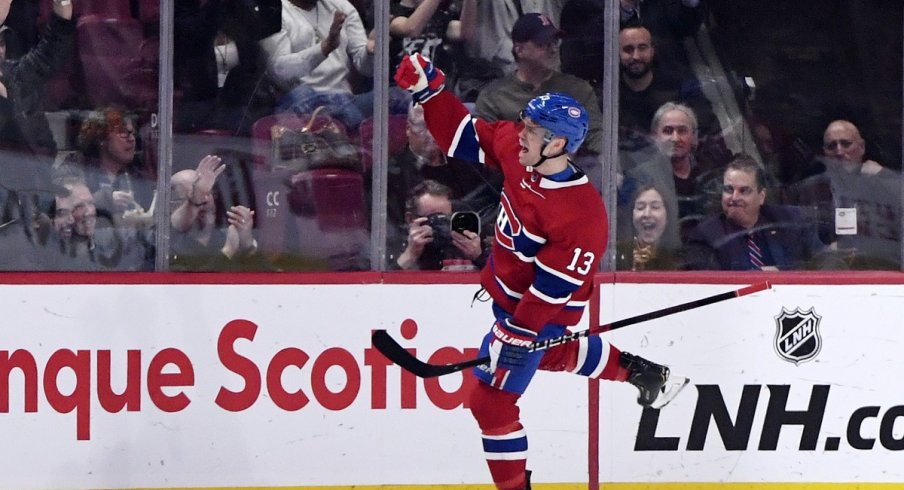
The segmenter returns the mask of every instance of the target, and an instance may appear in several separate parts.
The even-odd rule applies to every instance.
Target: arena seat
[[[139,19],[143,24],[148,25],[158,24],[160,19],[160,4],[161,0],[138,0],[138,7]]]
[[[405,148],[407,144],[407,136],[406,132],[407,122],[407,115],[401,114],[391,114],[388,119],[388,146],[387,150],[390,158],[401,153]],[[369,172],[373,164],[373,143],[374,123],[372,118],[368,118],[363,121],[359,127],[359,140],[362,162],[365,173]]]
[[[130,0],[78,0],[73,3],[73,14],[75,18],[79,18],[94,15],[111,18],[132,18]],[[49,19],[52,13],[52,2],[38,2],[38,16],[37,21],[39,25],[45,24]],[[160,0],[153,0],[159,3]]]
[[[130,0],[79,0],[74,2],[74,13],[82,17],[90,15],[101,15],[112,18],[132,18]]]
[[[255,164],[253,174],[254,193],[256,197],[255,216],[258,227],[259,250],[278,267],[287,270],[303,270],[299,263],[323,263],[328,270],[357,270],[357,265],[367,261],[367,250],[369,245],[368,220],[366,208],[363,177],[360,172],[344,169],[318,169],[294,173],[286,169],[274,169]]]
[[[130,94],[123,93],[122,83],[131,66],[140,58],[140,52],[143,39],[143,31],[140,22],[131,18],[113,18],[94,15],[79,18],[77,25],[78,55],[82,65],[86,92],[89,102],[95,106],[114,104],[130,105]]]

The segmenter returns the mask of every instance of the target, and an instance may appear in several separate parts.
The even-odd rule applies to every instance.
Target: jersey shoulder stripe
[[[570,293],[563,297],[557,297],[548,295],[539,290],[534,283],[529,289],[532,294],[536,297],[545,302],[550,304],[563,305],[568,303],[571,297]]]
[[[480,143],[475,126],[475,121],[470,115],[466,115],[459,123],[449,149],[448,156],[468,161],[484,163],[485,159],[485,155]]]
[[[572,284],[577,287],[583,284],[586,280],[575,278],[569,275],[559,271],[545,264],[538,259],[536,261],[536,265],[545,272],[561,280]]]

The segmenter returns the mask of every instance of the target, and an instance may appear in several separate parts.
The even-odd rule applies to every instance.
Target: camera
[[[433,243],[438,247],[443,248],[451,243],[451,232],[454,231],[461,233],[465,231],[471,231],[479,235],[480,231],[480,219],[476,212],[465,211],[463,212],[455,212],[450,216],[443,213],[434,213],[427,216],[426,224],[432,228],[434,238]]]

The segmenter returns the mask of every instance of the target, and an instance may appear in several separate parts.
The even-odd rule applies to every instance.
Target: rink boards
[[[474,381],[460,374],[424,381],[403,373],[369,346],[370,331],[382,327],[429,362],[452,362],[473,357],[477,342],[490,324],[489,305],[471,301],[476,284],[407,284],[367,275],[344,284],[334,276],[271,285],[224,275],[191,283],[186,278],[139,285],[142,276],[104,276],[121,284],[42,284],[46,279],[0,285],[5,320],[0,345],[0,423],[5,439],[0,475],[2,488],[490,488],[477,429],[466,408],[463,384]],[[904,468],[899,464],[904,443],[904,388],[900,385],[903,285],[778,284],[771,290],[604,334],[618,347],[667,364],[693,380],[684,394],[663,411],[641,410],[629,385],[602,382],[597,385],[573,375],[540,373],[523,401],[522,416],[530,438],[530,465],[537,489],[598,488],[625,490],[653,489],[768,488],[844,489],[904,488]],[[606,322],[733,289],[737,284],[611,284],[611,277],[599,287],[599,307],[582,320]]]

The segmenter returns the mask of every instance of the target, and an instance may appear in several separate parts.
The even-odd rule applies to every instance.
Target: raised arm
[[[414,101],[423,105],[427,126],[439,147],[449,156],[473,162],[496,166],[498,161],[494,154],[492,144],[499,123],[490,123],[473,117],[465,106],[451,92],[444,90],[445,74],[426,58],[419,54],[414,54],[402,59],[395,76],[398,86],[412,93]],[[482,145],[482,140],[488,143]]]

